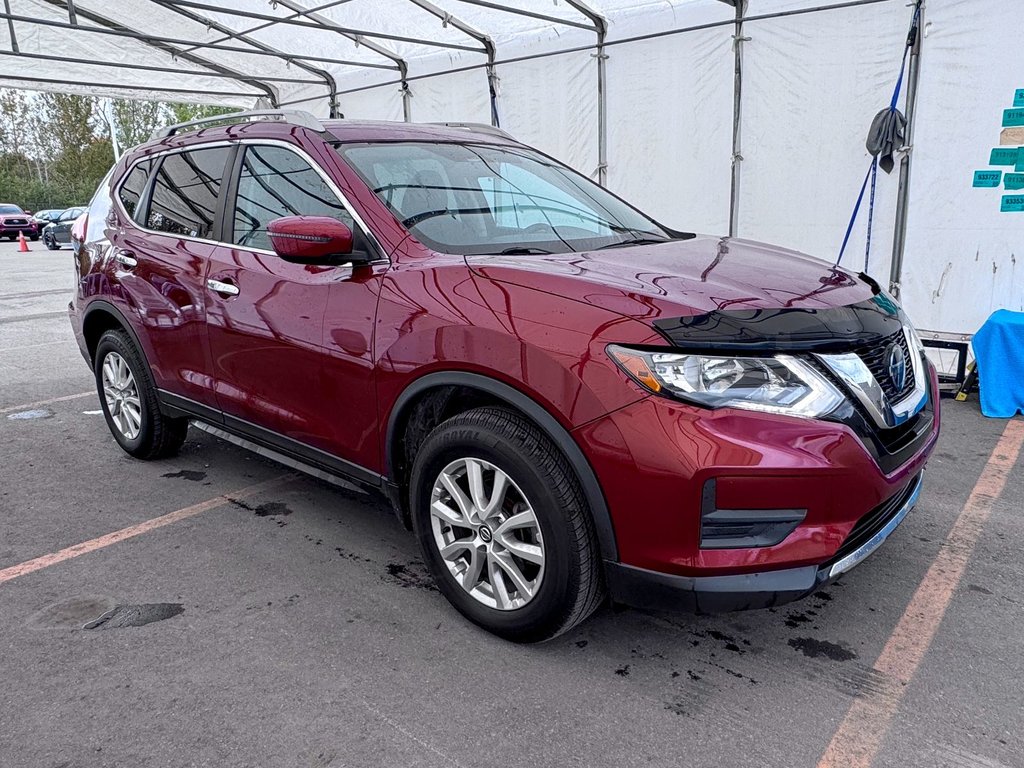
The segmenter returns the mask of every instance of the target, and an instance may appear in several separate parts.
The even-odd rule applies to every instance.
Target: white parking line
[[[21,411],[28,410],[41,406],[77,399],[89,396],[98,396],[95,390],[91,390],[86,392],[23,404],[4,408],[0,408],[0,415]]]
[[[34,348],[63,344],[69,344],[68,340],[39,343],[19,346],[14,347],[0,348],[0,353],[7,352],[16,351]]]

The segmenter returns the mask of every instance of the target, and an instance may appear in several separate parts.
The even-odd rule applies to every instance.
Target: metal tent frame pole
[[[739,199],[742,169],[742,99],[743,43],[751,38],[744,36],[744,19],[747,8],[748,0],[734,0],[735,18],[733,39],[734,59],[734,85],[730,196],[729,219],[729,237],[737,236],[739,220]]]
[[[428,0],[409,0],[414,4],[437,18],[441,19],[443,25],[450,25],[480,43],[483,47],[488,61],[485,66],[488,83],[488,90],[492,125],[499,126],[499,121],[496,101],[497,95],[497,77],[495,69],[496,47],[492,39],[487,35],[443,9]],[[408,81],[406,77],[403,86],[404,90],[408,91]]]
[[[408,102],[408,86],[407,82],[408,70],[407,62],[395,52],[373,40],[369,40],[350,32],[318,12],[319,9],[307,9],[295,0],[277,0],[278,4],[291,10],[298,16],[308,18],[322,28],[336,33],[357,45],[361,45],[394,63],[393,68],[398,70],[402,84],[403,100],[403,114],[406,121],[410,121],[410,110]],[[338,117],[337,104],[333,104],[331,113],[331,117]],[[337,90],[335,90],[333,101],[337,100]],[[272,22],[267,25],[272,26],[277,22]]]
[[[915,39],[910,54],[908,74],[906,109],[906,140],[900,164],[900,170],[889,281],[889,292],[898,300],[901,292],[901,283],[906,241],[909,203],[909,190],[913,150],[913,139],[920,72],[920,61],[924,24],[925,0],[922,0]]]
[[[395,70],[394,66],[388,65],[287,52],[272,48],[266,50],[250,47],[233,46],[145,33],[125,27],[111,28],[96,26],[75,25],[65,22],[15,14],[0,13],[0,19],[8,19],[19,23],[63,29],[83,33],[130,38],[146,43],[156,42],[191,47],[175,54],[179,57],[192,50],[220,51],[274,58],[289,63],[313,62],[367,68]],[[237,38],[245,33],[231,33],[228,37]],[[116,67],[116,62],[108,65]],[[206,27],[206,21],[201,24]]]
[[[176,3],[169,0],[149,0],[155,4],[193,21],[205,25],[210,29],[215,29],[222,34],[228,35],[241,42],[265,52],[275,54],[284,57],[283,53],[277,49],[231,28],[178,7]],[[333,76],[325,70],[310,65],[299,59],[292,62],[298,67],[322,79],[328,90],[329,114],[333,117],[337,109],[336,104],[337,84]],[[275,99],[274,106],[278,106],[279,100]]]
[[[280,24],[316,29],[320,26],[314,22],[294,18],[282,17],[219,6],[195,0],[163,0],[174,7],[209,11],[225,15],[263,21],[269,21]],[[369,30],[365,30],[336,25],[336,30],[346,32],[364,38],[387,40],[455,50],[461,50],[480,53],[485,53],[484,49],[475,47],[429,39],[397,35]]]
[[[186,53],[166,41],[140,39],[144,44],[162,51],[173,58],[180,58],[239,82],[247,84],[262,91],[275,106],[279,100],[277,89],[265,82],[256,78],[248,77],[234,69],[215,62],[193,53]],[[67,6],[69,13],[69,27],[76,30],[84,29],[78,22],[79,16],[110,31],[125,32],[135,32],[126,27],[92,10],[84,9],[73,3],[65,3],[60,0],[44,0],[52,6]],[[188,92],[183,89],[167,88],[167,92]],[[245,94],[250,97],[254,94]]]
[[[580,0],[565,0],[569,5],[587,18],[591,23],[590,29],[596,33],[597,43],[595,56],[597,63],[598,153],[597,180],[602,187],[607,186],[608,156],[607,103],[607,61],[609,57],[606,52],[607,22],[605,18]]]

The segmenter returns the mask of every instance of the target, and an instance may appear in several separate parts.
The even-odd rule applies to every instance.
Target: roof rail
[[[460,129],[498,136],[514,140],[513,136],[503,129],[486,123],[466,122],[436,122],[427,124],[437,125]]]
[[[151,141],[172,136],[186,128],[214,123],[262,119],[270,120],[275,119],[319,132],[324,132],[325,128],[320,120],[307,111],[295,110],[268,109],[264,110],[243,111],[200,118],[156,129],[151,136]]]

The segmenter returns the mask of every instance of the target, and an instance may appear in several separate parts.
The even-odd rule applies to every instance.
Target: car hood
[[[489,279],[520,285],[607,309],[635,319],[651,322],[664,318],[687,317],[728,310],[796,309],[824,309],[847,306],[871,299],[879,290],[871,283],[829,263],[787,249],[741,239],[699,236],[660,244],[616,248],[580,253],[500,256],[480,255],[466,256],[470,268]]]

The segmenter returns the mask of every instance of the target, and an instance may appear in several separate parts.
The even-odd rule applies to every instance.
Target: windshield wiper
[[[525,246],[513,246],[491,255],[520,255],[543,254],[550,254],[553,252],[547,249]]]
[[[635,245],[656,244],[670,242],[671,240],[667,238],[653,238],[637,237],[601,246],[593,250],[601,250],[611,248]]]

